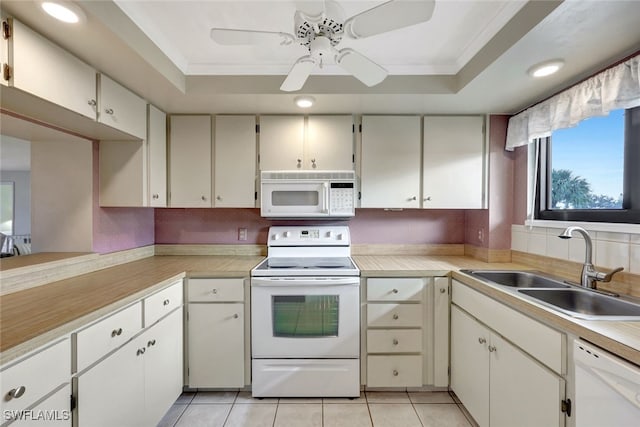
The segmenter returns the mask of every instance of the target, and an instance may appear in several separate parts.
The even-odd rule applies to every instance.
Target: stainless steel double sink
[[[514,270],[461,270],[461,272],[488,283],[498,285],[527,299],[532,299],[550,308],[576,318],[594,320],[640,321],[640,301],[602,294],[595,291],[566,283],[559,279],[554,278],[535,272]]]

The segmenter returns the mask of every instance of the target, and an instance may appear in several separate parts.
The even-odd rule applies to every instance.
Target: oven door
[[[312,277],[304,278],[283,277],[279,278],[251,278],[251,314],[252,358],[359,358],[359,333],[360,329],[359,294],[359,279],[355,277]]]
[[[266,217],[320,217],[329,215],[329,183],[325,181],[279,181],[273,182],[263,181],[261,184],[261,216]]]

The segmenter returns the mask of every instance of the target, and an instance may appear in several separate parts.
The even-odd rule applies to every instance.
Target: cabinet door
[[[244,304],[199,304],[188,304],[188,370],[189,374],[188,385],[193,388],[224,387],[244,387]]]
[[[489,427],[489,355],[488,348],[490,336],[490,331],[456,306],[451,306],[451,387],[465,407],[481,427]]]
[[[170,116],[170,153],[169,157],[170,169],[170,207],[211,207],[211,171],[212,163],[211,148],[212,144],[211,137],[211,117],[207,115],[198,115],[194,116]]]
[[[22,419],[10,424],[12,427],[41,427],[45,425],[48,427],[71,427],[72,421],[70,406],[71,387],[68,383],[31,409],[35,418],[31,419]],[[49,416],[54,419],[43,420],[38,418],[38,416]],[[2,414],[6,417],[7,413]]]
[[[484,125],[484,116],[436,116],[424,118],[423,183],[423,208],[446,208],[455,209],[478,208],[484,207],[485,162]]]
[[[561,401],[564,395],[565,384],[563,379],[545,368],[531,358],[496,334],[492,334],[490,350],[490,423],[491,427],[507,427],[516,425],[526,427],[547,426],[551,427],[564,425],[564,414],[561,410]]]
[[[434,386],[445,387],[449,385],[449,374],[448,376],[449,360],[450,302],[449,297],[449,277],[434,277],[434,298],[433,347],[434,355],[433,359],[434,369]]]
[[[420,204],[420,117],[415,116],[362,116],[362,123],[361,194],[361,208],[418,208]]]
[[[146,351],[144,355],[145,367],[145,390],[144,394],[146,422],[144,425],[155,426],[165,414],[181,393],[183,385],[183,311],[180,307],[144,333],[143,337],[146,344]]]
[[[152,105],[148,105],[148,122],[147,145],[148,151],[147,155],[148,161],[147,176],[148,174],[148,193],[149,201],[148,205],[152,207],[167,207],[167,155],[166,114]]]
[[[144,407],[144,357],[145,343],[139,338],[131,341],[77,378],[77,390],[78,402],[77,413],[79,426],[104,427],[120,426],[125,427],[136,427],[144,425],[145,412]]]
[[[303,158],[304,128],[304,117],[300,116],[260,116],[259,151],[259,165],[261,171],[272,170],[294,170],[302,168]]]
[[[111,79],[104,75],[99,75],[99,103],[98,120],[99,122],[113,127],[141,139],[146,139],[146,134],[147,123],[146,116],[147,106],[146,101]]]
[[[256,153],[256,122],[254,116],[215,116],[215,136],[214,140],[215,154],[214,180],[215,188],[214,207],[255,207]]]
[[[353,123],[353,116],[309,116],[307,124],[307,141],[303,167],[305,169],[328,170],[353,170],[354,166]]]
[[[13,20],[13,33],[12,37],[13,49],[13,76],[11,84],[15,87],[87,117],[96,120],[96,71],[91,67],[30,29],[17,20]]]

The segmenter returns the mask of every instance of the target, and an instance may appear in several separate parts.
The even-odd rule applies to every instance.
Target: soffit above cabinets
[[[547,0],[437,0],[432,18],[425,23],[358,40],[344,38],[339,47],[352,47],[387,68],[390,75],[380,84],[369,88],[334,65],[315,69],[300,92],[282,93],[279,88],[291,65],[306,50],[301,46],[221,46],[212,41],[208,33],[213,26],[273,31],[293,32],[293,15],[297,8],[317,6],[317,1],[240,0],[230,1],[206,0],[131,0],[75,1],[88,16],[84,26],[71,29],[54,22],[37,9],[36,1],[2,0],[2,12],[14,16],[168,113],[194,113],[265,114],[300,113],[292,101],[301,93],[314,95],[317,102],[308,113],[403,114],[408,113],[443,114],[514,113],[638,50],[640,34],[637,18],[640,14],[640,1]],[[532,65],[552,58],[564,58],[565,66],[558,74],[535,81],[526,72]],[[344,0],[339,2],[347,17],[384,2]]]

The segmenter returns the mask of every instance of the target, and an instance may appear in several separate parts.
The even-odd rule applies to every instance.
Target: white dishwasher
[[[575,399],[574,406],[576,427],[636,427],[640,426],[640,367],[634,365],[582,340],[574,340],[575,386]]]

